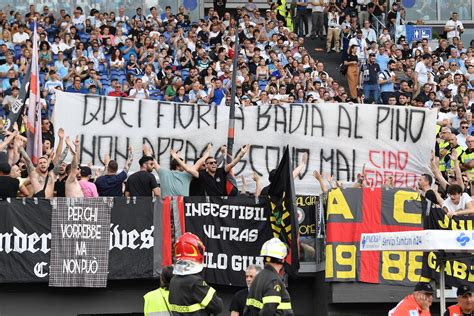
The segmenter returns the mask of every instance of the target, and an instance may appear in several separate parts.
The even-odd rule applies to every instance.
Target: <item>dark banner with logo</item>
[[[4,283],[23,282],[49,282],[49,273],[51,242],[51,220],[52,208],[49,200],[37,199],[26,199],[22,200],[0,201],[0,282]],[[136,279],[153,277],[153,234],[154,230],[153,221],[153,202],[151,198],[114,198],[111,212],[110,227],[105,248],[109,250],[108,279]],[[70,250],[71,255],[77,250],[75,245]]]
[[[153,202],[151,198],[135,198],[131,199],[123,197],[115,198],[111,214],[109,257],[109,279],[130,279],[149,278],[153,277],[153,255],[154,241],[153,236],[154,232],[153,219]]]
[[[252,197],[231,197],[227,198],[213,197],[185,197],[180,212],[185,218],[185,231],[193,233],[200,237],[206,247],[204,276],[206,280],[211,283],[241,286],[245,286],[245,274],[244,269],[251,264],[263,265],[263,258],[259,256],[260,250],[264,242],[272,238],[272,232],[269,223],[269,214],[265,207],[265,199],[256,199]]]
[[[430,252],[424,254],[422,276],[429,278],[439,280],[439,264],[441,260],[445,261],[445,277],[446,285],[458,287],[462,285],[473,284],[474,280],[474,255],[467,253],[452,253]],[[431,208],[425,222],[425,229],[448,230],[468,230],[473,232],[469,234],[461,232],[454,242],[462,246],[469,244],[474,237],[474,216],[455,216],[450,219],[441,208]]]
[[[36,199],[26,199],[24,200],[0,201],[0,282],[17,282],[48,281],[51,237],[51,207],[48,200]]]

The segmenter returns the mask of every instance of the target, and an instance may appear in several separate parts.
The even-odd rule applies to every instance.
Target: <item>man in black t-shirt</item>
[[[227,196],[226,181],[227,175],[234,166],[241,160],[248,150],[250,146],[248,143],[247,145],[243,146],[238,154],[231,163],[226,165],[225,167],[217,168],[217,163],[216,159],[212,157],[208,157],[205,162],[206,170],[199,171],[198,177],[202,186],[203,186],[205,191],[208,196]]]
[[[443,201],[437,192],[430,188],[433,183],[433,179],[431,175],[427,174],[422,174],[418,181],[418,188],[421,192],[421,193],[424,198],[424,202],[428,201],[432,203],[432,205],[439,205],[441,206]]]
[[[160,189],[157,182],[155,176],[151,173],[154,169],[154,161],[153,157],[149,156],[144,156],[139,160],[140,170],[129,177],[126,184],[125,196],[160,196]]]
[[[11,166],[7,163],[4,162],[0,163],[0,198],[15,198],[19,189],[19,184],[20,184],[19,180],[11,177],[10,176]]]
[[[262,269],[259,265],[249,265],[245,270],[246,281],[247,287],[235,293],[230,305],[229,311],[231,312],[231,316],[242,316],[246,305],[246,302],[250,287],[252,282],[255,277]]]
[[[208,157],[205,161],[205,170],[198,171],[191,167],[185,164],[181,159],[177,159],[178,164],[187,172],[199,179],[199,181],[207,196],[228,196],[226,185],[227,176],[230,171],[244,156],[250,147],[248,143],[247,145],[243,146],[240,151],[230,164],[225,165],[225,167],[218,168],[216,159],[213,157]]]

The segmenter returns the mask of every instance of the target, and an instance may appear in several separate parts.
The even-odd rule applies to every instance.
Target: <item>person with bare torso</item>
[[[72,156],[72,160],[70,170],[66,181],[65,188],[66,197],[84,197],[84,195],[78,180],[78,175],[80,170],[78,166],[78,157],[80,149],[80,143],[78,137],[76,136],[73,145],[70,141],[68,136],[66,139],[66,144],[71,152]],[[74,144],[74,149],[73,147]]]

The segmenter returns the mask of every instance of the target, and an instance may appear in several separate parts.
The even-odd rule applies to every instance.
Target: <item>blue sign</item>
[[[406,37],[407,41],[411,43],[413,41],[421,41],[422,39],[426,39],[431,40],[432,38],[432,27],[427,26],[423,26],[407,25],[406,28]]]

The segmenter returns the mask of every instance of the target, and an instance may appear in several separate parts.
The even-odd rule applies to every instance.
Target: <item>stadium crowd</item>
[[[52,196],[143,195],[197,194],[228,195],[223,181],[217,185],[216,179],[224,179],[235,161],[217,168],[214,152],[203,157],[192,166],[186,166],[174,152],[171,171],[160,166],[144,147],[139,162],[141,172],[126,178],[132,156],[132,148],[122,173],[116,162],[105,157],[105,167],[94,176],[90,166],[78,166],[77,157],[80,146],[78,140],[68,140],[61,128],[56,136],[50,119],[56,102],[55,93],[59,90],[76,93],[222,106],[229,105],[231,100],[232,72],[236,72],[236,103],[242,106],[279,105],[295,103],[341,102],[380,103],[396,106],[426,107],[438,112],[438,137],[433,163],[438,166],[435,175],[441,188],[447,190],[452,180],[469,191],[474,164],[474,127],[471,109],[474,98],[474,42],[466,49],[460,39],[465,28],[455,12],[445,26],[445,38],[438,39],[438,46],[433,50],[427,39],[409,43],[405,37],[397,34],[397,25],[405,23],[403,6],[396,1],[388,8],[384,0],[341,1],[329,0],[301,0],[285,6],[285,1],[268,2],[268,9],[260,10],[251,0],[232,13],[219,7],[219,3],[204,17],[193,22],[183,5],[175,13],[167,6],[162,13],[154,6],[147,13],[138,7],[133,15],[127,15],[121,6],[116,12],[102,12],[93,8],[87,13],[80,7],[54,12],[44,5],[38,12],[33,4],[27,12],[0,12],[0,75],[3,103],[0,113],[5,118],[19,96],[32,54],[32,32],[36,24],[39,36],[39,79],[41,87],[42,113],[43,156],[35,167],[24,151],[24,127],[16,125],[12,131],[5,131],[5,139],[0,145],[4,156],[0,176],[3,196]],[[317,39],[325,40],[327,53],[340,54],[342,62],[339,71],[347,76],[349,89],[325,69],[324,53],[316,55],[305,47],[305,42]],[[150,174],[154,169],[158,172],[161,185],[161,194],[157,180]],[[233,52],[237,35],[241,44],[239,51]],[[67,166],[63,161],[69,154],[73,162]],[[237,68],[233,70],[232,59],[237,53]],[[315,173],[316,179],[324,185],[321,175]],[[225,157],[225,146],[217,150]],[[64,186],[68,179],[77,185]],[[247,145],[240,152],[239,157],[249,149]],[[362,172],[358,185],[364,185]],[[5,180],[11,174],[12,181]]]

